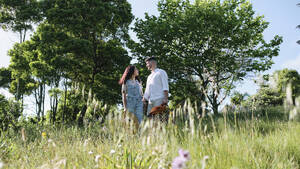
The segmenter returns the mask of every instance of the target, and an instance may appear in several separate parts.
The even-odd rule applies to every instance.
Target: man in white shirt
[[[150,69],[152,73],[148,76],[147,80],[146,89],[144,95],[143,102],[148,101],[147,115],[148,115],[153,107],[159,106],[162,104],[167,104],[168,102],[168,94],[169,90],[168,79],[167,73],[164,70],[157,68],[157,61],[155,57],[150,57],[146,59],[146,65],[149,71]]]

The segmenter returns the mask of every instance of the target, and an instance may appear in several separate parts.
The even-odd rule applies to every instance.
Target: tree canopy
[[[126,1],[112,0],[108,1],[104,0],[79,0],[75,1],[65,0],[43,1],[32,0],[28,1],[15,0],[13,1],[1,0],[0,24],[3,29],[20,33],[20,42],[16,44],[8,53],[11,58],[11,62],[8,69],[1,69],[1,76],[10,75],[6,78],[1,78],[1,87],[9,87],[11,93],[13,93],[17,99],[23,99],[24,95],[29,95],[34,96],[37,105],[36,112],[38,117],[44,117],[44,106],[46,90],[49,88],[51,103],[52,119],[55,120],[56,111],[58,107],[59,93],[56,89],[65,86],[63,90],[66,95],[71,83],[78,83],[86,90],[93,90],[97,98],[107,104],[116,104],[121,102],[120,92],[120,87],[117,82],[120,77],[123,70],[130,62],[131,58],[126,49],[126,44],[130,38],[128,33],[129,27],[133,19],[130,4]],[[29,40],[25,40],[25,33],[30,30],[34,32]],[[67,99],[65,95],[65,107]]]
[[[262,16],[257,16],[250,2],[243,0],[222,0],[211,1],[197,0],[193,3],[181,0],[176,1],[168,0],[160,0],[158,6],[159,16],[150,16],[146,13],[145,20],[137,19],[133,30],[137,33],[138,42],[132,43],[131,48],[133,53],[142,65],[146,56],[158,56],[160,66],[166,70],[170,79],[171,93],[175,102],[191,97],[199,101],[205,101],[209,103],[216,114],[220,104],[229,93],[233,87],[234,82],[245,78],[248,73],[270,69],[273,57],[278,55],[279,47],[282,41],[282,37],[276,36],[269,42],[266,42],[263,37],[263,32],[268,26],[268,22],[265,21]]]

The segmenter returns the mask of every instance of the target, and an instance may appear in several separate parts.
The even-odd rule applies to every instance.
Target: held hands
[[[143,101],[144,104],[146,104],[147,100],[143,97],[142,101]]]

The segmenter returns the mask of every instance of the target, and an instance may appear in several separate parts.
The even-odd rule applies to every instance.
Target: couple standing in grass
[[[141,123],[144,117],[143,110],[143,101],[145,105],[148,100],[147,115],[148,115],[153,107],[159,106],[163,104],[168,104],[168,93],[169,89],[168,82],[168,78],[167,74],[164,70],[157,68],[157,61],[155,57],[148,57],[146,60],[146,66],[152,73],[148,76],[146,86],[145,92],[143,95],[143,90],[142,86],[141,81],[138,76],[139,72],[135,66],[131,65],[126,68],[121,79],[120,78],[119,84],[122,85],[122,97],[124,109],[125,112],[129,112],[134,114],[137,118],[139,123]]]

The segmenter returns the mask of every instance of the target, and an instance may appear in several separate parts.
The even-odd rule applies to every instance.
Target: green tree
[[[0,0],[0,25],[3,30],[10,30],[19,34],[19,43],[21,43],[25,41],[26,35],[28,32],[33,30],[33,25],[37,23],[42,20],[38,1],[36,0]]]
[[[65,93],[63,93],[58,104],[58,107],[56,119],[57,122],[72,123],[76,123],[80,114],[81,111],[86,111],[86,110],[85,106],[86,102],[83,98],[83,97],[80,91],[73,88],[72,88]],[[68,116],[64,117],[66,113],[67,115]],[[66,103],[64,103],[65,101],[66,99]]]
[[[259,106],[263,108],[266,106],[274,106],[283,105],[283,101],[284,97],[275,89],[268,87],[264,87],[260,89],[257,94],[255,94],[252,98],[252,100],[254,100],[256,106]]]
[[[58,88],[53,88],[48,91],[49,92],[50,100],[50,122],[54,123],[56,122],[56,118],[57,112],[59,101],[62,91]]]
[[[58,40],[55,40],[57,34],[56,34],[55,29],[48,24],[43,23],[38,26],[37,30],[34,34],[28,44],[30,47],[26,48],[29,49],[26,53],[27,58],[29,62],[30,71],[35,82],[29,85],[35,86],[34,95],[36,99],[37,107],[37,115],[44,117],[44,106],[46,91],[46,86],[50,86],[49,95],[50,93],[50,106],[51,110],[50,112],[51,120],[54,124],[56,117],[57,107],[59,98],[59,94],[58,89],[61,79],[65,77],[66,71],[67,66],[68,68],[67,60],[63,56],[58,50],[58,46],[53,44]],[[50,37],[52,35],[55,37]]]
[[[24,49],[26,45],[24,43],[20,44],[21,43],[16,43],[13,47],[13,48],[8,51],[8,55],[10,56],[10,64],[8,69],[11,71],[11,81],[9,91],[15,96],[16,100],[21,101],[23,107],[23,101],[24,95],[30,95],[32,91],[32,87],[27,86],[28,83],[33,82],[31,75],[29,64],[29,62],[26,58],[24,53],[26,49]]]
[[[54,123],[59,98],[59,94],[53,91],[59,87],[60,80],[63,78],[66,71],[65,68],[69,65],[62,55],[59,55],[56,45],[52,45],[56,42],[52,40],[56,37],[49,38],[49,31],[53,36],[53,29],[46,24],[41,24],[31,38],[31,39],[24,42],[20,45],[21,47],[18,52],[22,53],[23,61],[22,60],[23,65],[16,66],[15,62],[11,62],[11,67],[14,72],[23,72],[23,75],[27,73],[27,77],[30,77],[31,81],[26,81],[25,86],[30,89],[31,89],[29,94],[33,94],[36,102],[36,113],[38,119],[45,116],[44,112],[46,91],[46,87],[50,85],[50,92],[49,90],[50,97],[51,119]],[[20,61],[20,58],[17,58],[16,61]]]
[[[295,101],[296,97],[300,95],[300,75],[296,70],[282,69],[284,70],[279,70],[274,72],[272,76],[275,89],[277,90],[284,99],[286,96],[286,89],[289,84],[291,85],[292,89],[292,97],[293,105],[295,105]]]
[[[264,75],[256,81],[259,84],[260,88],[256,94],[250,97],[245,105],[251,108],[251,104],[254,103],[256,107],[257,106],[264,109],[266,105],[267,106],[282,106],[284,102],[287,98],[287,88],[291,87],[290,88],[290,90],[291,94],[289,99],[291,103],[290,104],[294,106],[296,102],[296,98],[300,95],[300,77],[299,73],[295,70],[283,69],[284,70],[279,70],[275,71],[272,75]]]
[[[4,96],[0,94],[0,135],[2,131],[6,131],[7,129],[11,127],[15,128],[17,124],[18,120],[18,119],[21,115],[20,106],[17,101],[11,100],[7,100]]]
[[[57,93],[57,91],[60,86],[61,81],[64,81],[63,85],[65,94],[66,94],[68,89],[68,85],[66,82],[70,79],[69,76],[70,72],[73,72],[74,61],[69,55],[65,53],[65,49],[63,48],[62,41],[68,38],[65,33],[61,32],[52,25],[46,22],[44,22],[38,26],[37,30],[31,40],[36,44],[36,49],[39,54],[38,60],[46,65],[47,85],[51,88],[48,92],[50,95],[50,109],[51,107],[50,116],[51,117],[50,121],[55,122],[57,111],[58,104],[60,93],[61,92]],[[64,100],[64,105],[66,105],[66,100]],[[65,117],[65,115],[62,116]]]
[[[36,24],[42,20],[41,13],[39,6],[39,4],[37,0],[0,0],[0,26],[3,30],[8,31],[12,31],[19,34],[19,43],[23,43],[25,40],[26,36],[28,32],[33,30],[33,25]],[[24,82],[27,77],[21,76],[23,74],[17,73],[12,73],[13,79],[12,83],[15,84],[13,88],[15,87],[15,91],[14,93],[15,97],[18,101],[22,98],[21,102],[23,103],[23,95],[25,90],[24,86]]]
[[[1,26],[6,29],[17,30],[12,26],[16,26],[18,19],[22,19],[22,17],[12,17],[17,13],[26,9],[23,13],[26,14],[27,19],[23,18],[23,25],[20,37],[24,37],[20,42],[21,44],[16,44],[13,49],[8,52],[11,57],[11,63],[9,67],[11,71],[11,79],[10,91],[16,95],[16,98],[23,98],[23,95],[27,95],[33,94],[36,100],[37,112],[38,117],[44,117],[44,106],[46,87],[50,85],[51,111],[51,118],[54,123],[58,105],[59,93],[56,89],[60,88],[60,82],[64,80],[64,107],[66,107],[68,92],[67,92],[69,83],[80,83],[88,89],[92,89],[94,93],[97,93],[97,98],[107,103],[112,104],[118,103],[121,99],[119,89],[120,87],[117,82],[125,66],[131,61],[125,48],[125,46],[129,38],[128,32],[128,28],[133,18],[131,12],[131,8],[127,1],[82,0],[74,1],[65,0],[47,1],[40,1],[38,2],[33,0],[20,3],[21,7],[19,7],[16,0],[12,2],[2,0],[1,3],[6,5],[1,8]],[[32,28],[30,24],[39,22],[43,20],[30,40],[25,41],[25,32]],[[61,115],[64,118],[66,114]],[[37,8],[32,9],[33,6]]]
[[[244,100],[245,101],[247,98],[248,96],[249,98],[249,94],[245,93],[246,94],[243,94],[239,92],[235,91],[236,92],[233,92],[231,99],[230,98],[232,104],[236,106],[240,106]]]
[[[96,0],[90,0],[66,1],[57,0],[55,1],[44,1],[44,13],[48,23],[56,29],[56,34],[64,37],[57,40],[58,41],[57,46],[61,49],[60,53],[64,56],[69,58],[70,62],[70,71],[67,72],[67,76],[74,82],[84,83],[87,88],[92,88],[94,93],[97,93],[97,98],[108,103],[112,104],[120,102],[120,94],[117,80],[126,65],[129,64],[131,58],[129,57],[127,52],[124,47],[126,42],[129,38],[128,32],[128,28],[133,18],[130,5],[127,1],[122,1],[116,0],[112,1]]]
[[[45,89],[47,80],[45,76],[48,74],[46,65],[41,62],[38,57],[38,52],[36,49],[36,45],[31,39],[20,44],[19,43],[15,44],[14,48],[9,51],[9,55],[11,56],[11,60],[9,68],[12,72],[12,78],[13,80],[10,87],[10,92],[16,94],[19,99],[23,100],[23,98],[19,98],[25,95],[29,95],[33,94],[35,98],[36,104],[36,111],[38,119],[44,116],[44,111]]]
[[[144,20],[138,19],[133,30],[136,32],[139,42],[130,44],[132,51],[142,65],[146,56],[156,56],[159,58],[161,67],[165,69],[169,76],[172,97],[180,96],[184,99],[190,96],[197,96],[197,100],[203,100],[208,102],[216,114],[219,106],[233,88],[234,82],[244,79],[247,74],[257,71],[263,71],[269,69],[272,64],[272,57],[278,55],[279,45],[282,41],[281,37],[275,36],[268,44],[263,38],[263,31],[268,27],[268,23],[264,20],[262,16],[256,16],[251,4],[247,1],[243,0],[219,0],[213,1],[197,0],[192,5],[189,1],[177,0],[179,1],[165,0],[161,0],[158,5],[159,17],[146,15]]]
[[[56,89],[60,86],[61,79],[65,81],[64,86],[64,110],[62,116],[62,120],[66,115],[66,110],[68,91],[67,82],[76,83],[80,83],[88,89],[91,88],[96,93],[98,98],[107,103],[113,104],[120,102],[120,98],[119,86],[116,81],[120,76],[125,66],[131,61],[124,47],[129,37],[128,32],[128,27],[133,18],[130,6],[126,1],[105,1],[91,0],[87,1],[83,0],[79,1],[60,1],[41,1],[39,6],[44,19],[43,23],[39,25],[37,30],[28,42],[27,40],[20,50],[14,50],[13,55],[20,54],[26,55],[21,57],[25,61],[12,64],[12,68],[17,68],[13,72],[21,72],[31,78],[31,81],[27,81],[26,86],[31,88],[36,99],[37,107],[37,115],[44,117],[44,105],[46,86],[50,86],[50,101],[51,106],[50,116],[53,122],[55,121],[58,106],[59,94]],[[85,110],[83,105],[82,117],[84,117]],[[25,64],[22,67],[21,63]]]

